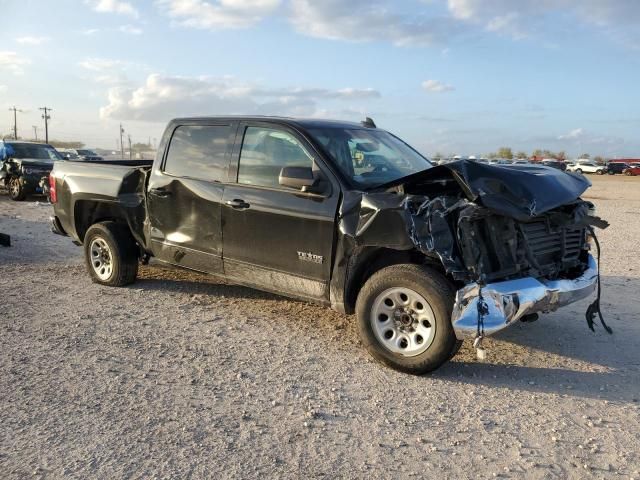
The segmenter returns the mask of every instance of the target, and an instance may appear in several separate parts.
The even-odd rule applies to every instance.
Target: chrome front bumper
[[[597,285],[597,265],[593,257],[589,254],[588,267],[581,276],[573,280],[539,280],[531,277],[488,284],[482,288],[482,295],[488,307],[488,313],[484,318],[484,335],[491,335],[529,314],[539,312],[549,312],[587,297],[593,293]],[[466,339],[475,337],[478,325],[478,298],[480,289],[477,283],[472,283],[458,290],[452,314],[452,323],[458,339]]]

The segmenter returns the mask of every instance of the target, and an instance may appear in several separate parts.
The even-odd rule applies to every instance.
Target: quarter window
[[[227,162],[226,158],[227,144],[229,133],[229,125],[213,126],[203,126],[187,125],[176,128],[171,139],[164,169],[165,173],[181,177],[189,177],[202,180],[221,182],[226,181]]]
[[[313,167],[313,159],[296,138],[287,132],[273,129],[254,127],[248,127],[245,132],[241,151],[238,175],[238,183],[243,184],[273,187],[279,187],[279,175],[282,168],[286,166]]]

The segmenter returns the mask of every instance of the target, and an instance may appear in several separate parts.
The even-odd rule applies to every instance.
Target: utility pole
[[[132,158],[132,148],[131,137],[129,133],[128,137],[129,153],[129,160],[133,159]]]
[[[14,115],[14,139],[16,140],[18,139],[17,126],[17,112],[22,112],[22,110],[16,108],[16,106],[14,106],[8,109],[11,111],[13,111]]]
[[[124,130],[122,126],[122,124],[120,124],[120,141],[121,157],[124,161],[124,149],[123,138]]]
[[[38,109],[44,112],[42,116],[44,120],[45,124],[45,143],[49,143],[48,136],[48,121],[51,117],[48,113],[53,110],[50,108],[45,106],[45,107],[40,108]]]
[[[37,133],[37,126],[35,125],[32,126],[34,133],[35,140],[37,143],[38,138]]]

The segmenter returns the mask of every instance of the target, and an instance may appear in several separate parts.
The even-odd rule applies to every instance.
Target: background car
[[[53,167],[53,161],[62,160],[60,155],[51,145],[40,143],[6,140],[0,142],[0,181],[8,188],[10,199],[17,201],[24,200],[28,194],[42,194],[41,179],[48,176]]]
[[[629,176],[633,176],[640,175],[640,164],[634,164],[626,166],[628,167],[624,169],[622,173],[625,175]]]
[[[540,162],[542,165],[547,166],[558,169],[562,171],[566,171],[567,169],[567,164],[564,162],[559,160],[551,159],[545,159]]]
[[[88,149],[65,149],[61,154],[66,158],[70,160],[93,161],[100,161],[105,159],[100,156],[92,150]]]
[[[600,165],[593,161],[586,159],[580,159],[575,162],[575,164],[567,167],[567,171],[578,173],[580,174],[585,173],[595,173],[599,175],[606,173],[606,168],[604,165]]]
[[[611,162],[607,164],[607,173],[611,175],[618,174],[623,174],[625,170],[629,168],[631,166],[627,164],[619,162]]]

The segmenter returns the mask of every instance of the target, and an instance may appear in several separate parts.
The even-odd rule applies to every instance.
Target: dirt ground
[[[82,264],[82,250],[65,238],[50,234],[47,219],[53,209],[35,198],[16,204],[0,192],[0,232],[11,234],[13,247],[0,249],[0,478],[388,478],[640,478],[640,251],[640,178],[592,177],[594,184],[588,195],[612,226],[600,234],[603,251],[603,311],[615,334],[588,330],[584,316],[587,300],[527,324],[517,324],[489,341],[488,360],[480,364],[468,343],[452,361],[430,376],[414,377],[395,372],[372,361],[359,344],[353,319],[319,307],[226,284],[198,274],[151,265],[142,269],[139,281],[130,287],[112,289],[91,284]]]

